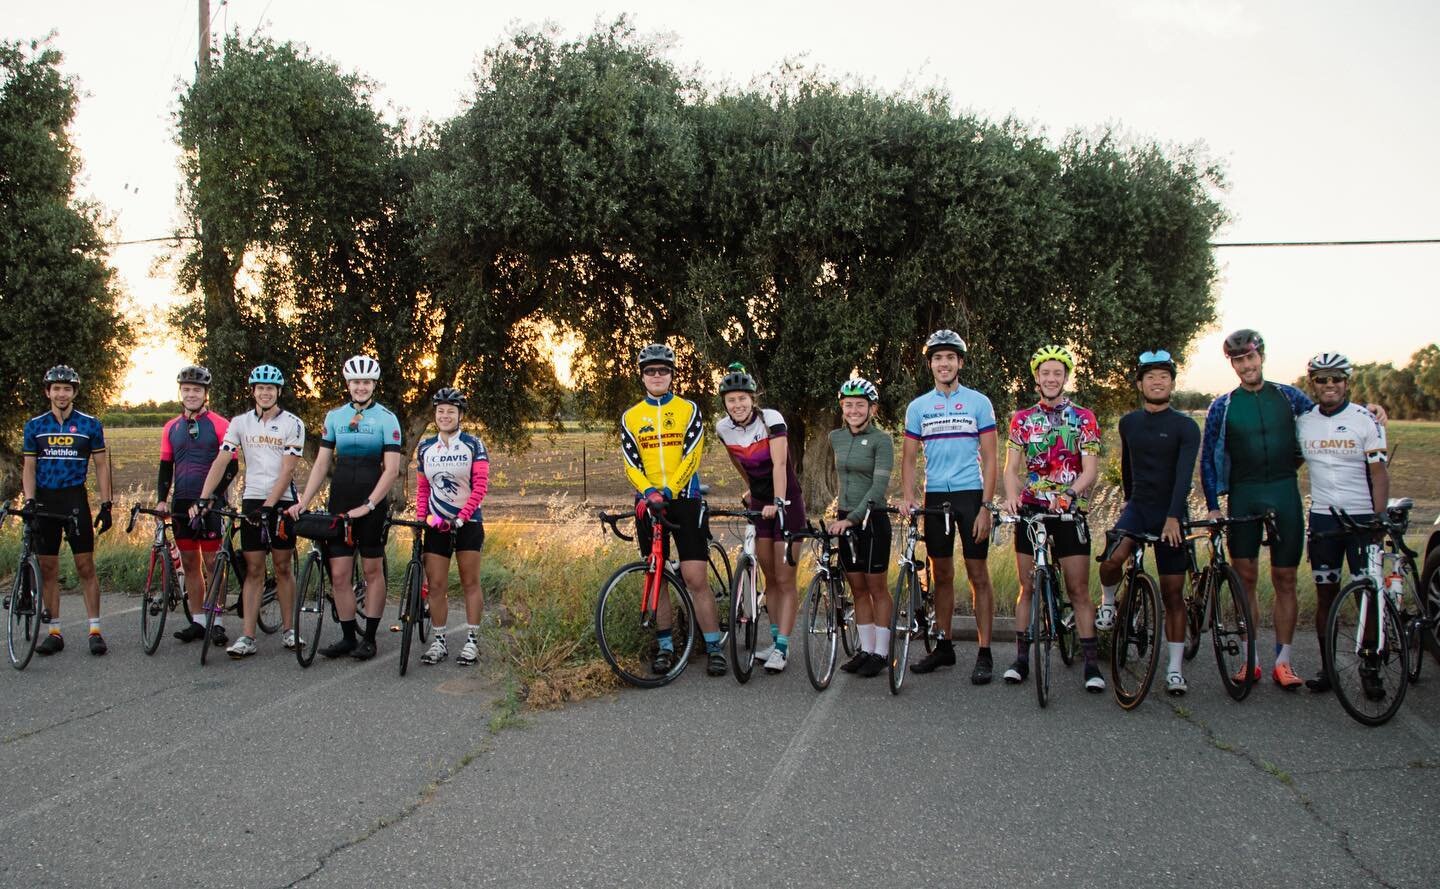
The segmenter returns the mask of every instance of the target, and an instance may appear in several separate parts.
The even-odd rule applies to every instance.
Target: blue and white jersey
[[[28,420],[23,430],[22,455],[36,458],[36,480],[38,488],[57,489],[85,485],[91,455],[106,451],[102,424],[97,418],[73,409],[64,419],[58,419],[52,410]]]
[[[913,400],[907,408],[904,433],[907,438],[920,441],[924,448],[926,467],[925,489],[926,493],[983,490],[979,440],[981,435],[996,432],[996,421],[992,404],[984,394],[960,385],[954,392],[943,394],[935,389]]]
[[[417,519],[422,520],[431,513],[457,524],[479,520],[481,503],[488,487],[489,457],[484,445],[477,437],[460,431],[446,441],[439,435],[422,440],[417,448]]]
[[[325,417],[320,447],[334,449],[336,458],[373,458],[378,465],[384,452],[400,453],[402,449],[402,435],[398,419],[388,408],[372,401],[367,407],[360,408],[348,403],[332,410]]]

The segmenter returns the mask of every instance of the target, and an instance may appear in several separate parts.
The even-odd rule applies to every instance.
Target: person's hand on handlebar
[[[652,491],[636,503],[636,511],[637,521],[645,519],[652,507],[658,510],[664,506],[664,498],[662,493],[658,491]]]
[[[162,500],[156,502],[155,510],[165,516],[170,515],[170,507],[168,501]]]
[[[1167,544],[1173,547],[1180,547],[1183,542],[1179,518],[1171,516],[1167,518],[1161,533],[1161,539]]]
[[[855,526],[849,519],[842,519],[830,523],[827,528],[827,532],[832,535],[839,536]]]
[[[451,523],[446,520],[437,514],[432,513],[426,516],[425,522],[428,527],[438,531],[446,532],[452,529]]]
[[[1022,498],[1018,495],[1013,497],[1007,496],[1003,502],[1003,508],[1004,512],[1010,515],[1019,515],[1022,507]]]
[[[296,502],[285,510],[286,514],[293,520],[298,519],[302,511],[300,503]]]
[[[1220,519],[1223,517],[1222,512],[1218,509],[1208,510],[1206,520],[1212,522]]]

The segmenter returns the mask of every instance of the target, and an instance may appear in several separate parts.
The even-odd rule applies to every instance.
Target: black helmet
[[[757,385],[755,379],[747,373],[743,364],[737,362],[729,365],[727,369],[729,373],[721,380],[718,391],[722,396],[730,392],[747,392],[753,394],[757,391]]]
[[[212,374],[206,367],[195,365],[190,365],[181,369],[176,377],[177,384],[196,384],[209,388],[212,384]]]
[[[1135,377],[1137,382],[1142,379],[1147,371],[1154,369],[1163,369],[1168,371],[1173,380],[1177,374],[1176,364],[1169,352],[1164,350],[1153,350],[1142,353],[1139,357]]]
[[[1254,352],[1264,353],[1265,349],[1263,338],[1257,331],[1250,329],[1240,329],[1228,335],[1225,339],[1223,346],[1226,357],[1231,358],[1239,357]]]
[[[457,407],[461,413],[465,412],[467,405],[467,400],[465,396],[459,389],[451,387],[442,387],[432,397],[432,405],[437,406],[444,404]]]
[[[936,351],[949,350],[955,352],[962,357],[967,354],[967,347],[965,342],[954,330],[942,329],[936,331],[930,335],[924,347],[924,355],[928,360]]]
[[[47,387],[53,383],[68,383],[78,388],[80,384],[80,377],[77,371],[67,365],[58,365],[49,369],[44,376],[44,383]]]
[[[637,357],[637,366],[642,371],[646,366],[656,364],[665,364],[674,370],[676,358],[674,350],[664,343],[651,343],[641,349]]]

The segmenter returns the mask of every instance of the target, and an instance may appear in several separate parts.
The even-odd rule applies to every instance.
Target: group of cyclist
[[[1140,354],[1133,377],[1143,405],[1118,421],[1123,508],[1100,556],[1101,601],[1097,609],[1089,592],[1090,535],[1083,517],[1097,476],[1102,433],[1095,415],[1066,396],[1077,359],[1065,345],[1045,345],[1029,361],[1039,400],[1010,416],[1002,474],[997,417],[988,397],[959,383],[969,349],[957,332],[938,329],[922,348],[935,386],[905,408],[901,462],[901,515],[948,508],[947,521],[925,517],[924,532],[938,635],[934,649],[910,669],[923,674],[957,663],[952,639],[956,535],[971,591],[978,646],[969,680],[976,685],[992,682],[993,593],[987,559],[998,484],[1003,476],[1002,504],[1007,512],[1077,513],[1080,520],[1046,522],[1050,544],[1073,607],[1087,692],[1102,692],[1097,633],[1115,626],[1117,588],[1136,541],[1115,531],[1159,536],[1153,550],[1166,612],[1167,691],[1185,694],[1183,581],[1188,564],[1182,533],[1196,460],[1211,518],[1219,518],[1222,495],[1232,516],[1274,511],[1279,534],[1271,553],[1276,646],[1271,678],[1285,690],[1302,686],[1290,660],[1297,613],[1295,582],[1305,524],[1295,472],[1302,458],[1311,465],[1311,533],[1335,531],[1331,506],[1362,519],[1382,511],[1389,493],[1383,409],[1348,402],[1349,360],[1336,352],[1318,354],[1307,366],[1318,404],[1297,389],[1263,379],[1264,341],[1248,328],[1227,336],[1223,348],[1241,384],[1212,403],[1204,429],[1171,406],[1177,362],[1163,349]],[[291,480],[305,442],[305,423],[279,405],[286,381],[278,367],[261,364],[248,376],[253,408],[228,420],[207,409],[211,372],[189,365],[177,377],[182,410],[162,431],[156,507],[171,514],[193,622],[174,634],[182,643],[204,640],[203,578],[213,565],[222,531],[213,507],[244,463],[240,537],[247,570],[242,591],[244,626],[232,643],[218,618],[209,641],[239,659],[256,654],[256,620],[269,552],[287,649],[308,644],[291,626],[295,522],[329,480],[328,513],[347,518],[350,533],[326,549],[343,637],[319,652],[328,657],[374,658],[384,596],[366,596],[362,628],[350,577],[357,554],[370,589],[384,589],[383,558],[390,490],[402,470],[403,434],[396,415],[375,400],[381,369],[376,359],[357,354],[342,365],[349,401],[326,414],[317,456],[302,493]],[[711,676],[728,672],[714,597],[707,594],[707,529],[699,471],[706,430],[699,405],[674,393],[675,351],[653,342],[636,357],[644,396],[620,418],[621,452],[636,501],[637,539],[643,555],[659,531],[667,560],[673,543],[683,582],[690,589]],[[74,408],[80,376],[62,364],[44,376],[51,409],[25,424],[23,488],[28,507],[81,518],[68,524],[37,516],[33,528],[43,576],[45,637],[36,650],[46,656],[64,649],[59,623],[58,554],[61,535],[68,537],[84,592],[92,654],[105,654],[93,558],[94,538],[111,527],[112,487],[101,422]],[[872,382],[856,377],[838,387],[841,425],[829,433],[838,486],[836,515],[826,530],[850,538],[839,554],[854,601],[860,648],[840,669],[866,677],[878,675],[889,661],[891,526],[885,506],[895,458],[892,435],[876,423],[881,394]],[[765,576],[771,640],[754,655],[770,674],[784,671],[799,604],[794,567],[785,559],[785,530],[805,527],[806,511],[780,412],[759,404],[757,380],[734,364],[718,385],[724,409],[714,429],[744,484],[743,503],[756,512],[757,559]],[[430,589],[448,589],[449,562],[457,560],[464,594],[466,638],[456,662],[475,664],[484,598],[478,581],[489,456],[481,440],[461,428],[467,399],[448,386],[432,396],[437,432],[417,445],[417,519],[426,523],[423,546]],[[1321,616],[1338,590],[1342,558],[1358,570],[1362,542],[1321,535],[1309,544]],[[1002,676],[1008,684],[1027,681],[1032,545],[1023,532],[1014,543],[1020,585],[1015,659]],[[1259,526],[1239,524],[1230,529],[1230,549],[1242,581],[1253,592],[1258,574]],[[435,638],[420,660],[433,666],[448,657],[448,606],[444,595],[429,598]],[[653,670],[668,673],[676,657],[673,626],[657,629]],[[84,484],[93,459],[102,503],[92,522]],[[924,450],[923,497],[916,497],[917,461]],[[1309,688],[1328,691],[1323,667]]]

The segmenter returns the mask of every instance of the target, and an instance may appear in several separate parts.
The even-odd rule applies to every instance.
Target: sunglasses
[[[645,368],[642,372],[644,376],[667,376],[672,374],[673,372],[670,368],[662,366],[654,366]]]
[[[187,419],[187,429],[189,436],[192,440],[198,438],[200,427],[199,423],[197,419]]]
[[[363,418],[363,413],[357,411],[350,420],[348,425],[351,432],[358,431],[361,422]]]
[[[1139,363],[1144,364],[1170,362],[1174,360],[1168,351],[1160,350],[1158,351],[1146,351],[1139,356]]]
[[[1343,383],[1348,381],[1348,377],[1338,376],[1312,376],[1311,381],[1316,384],[1322,385]]]

